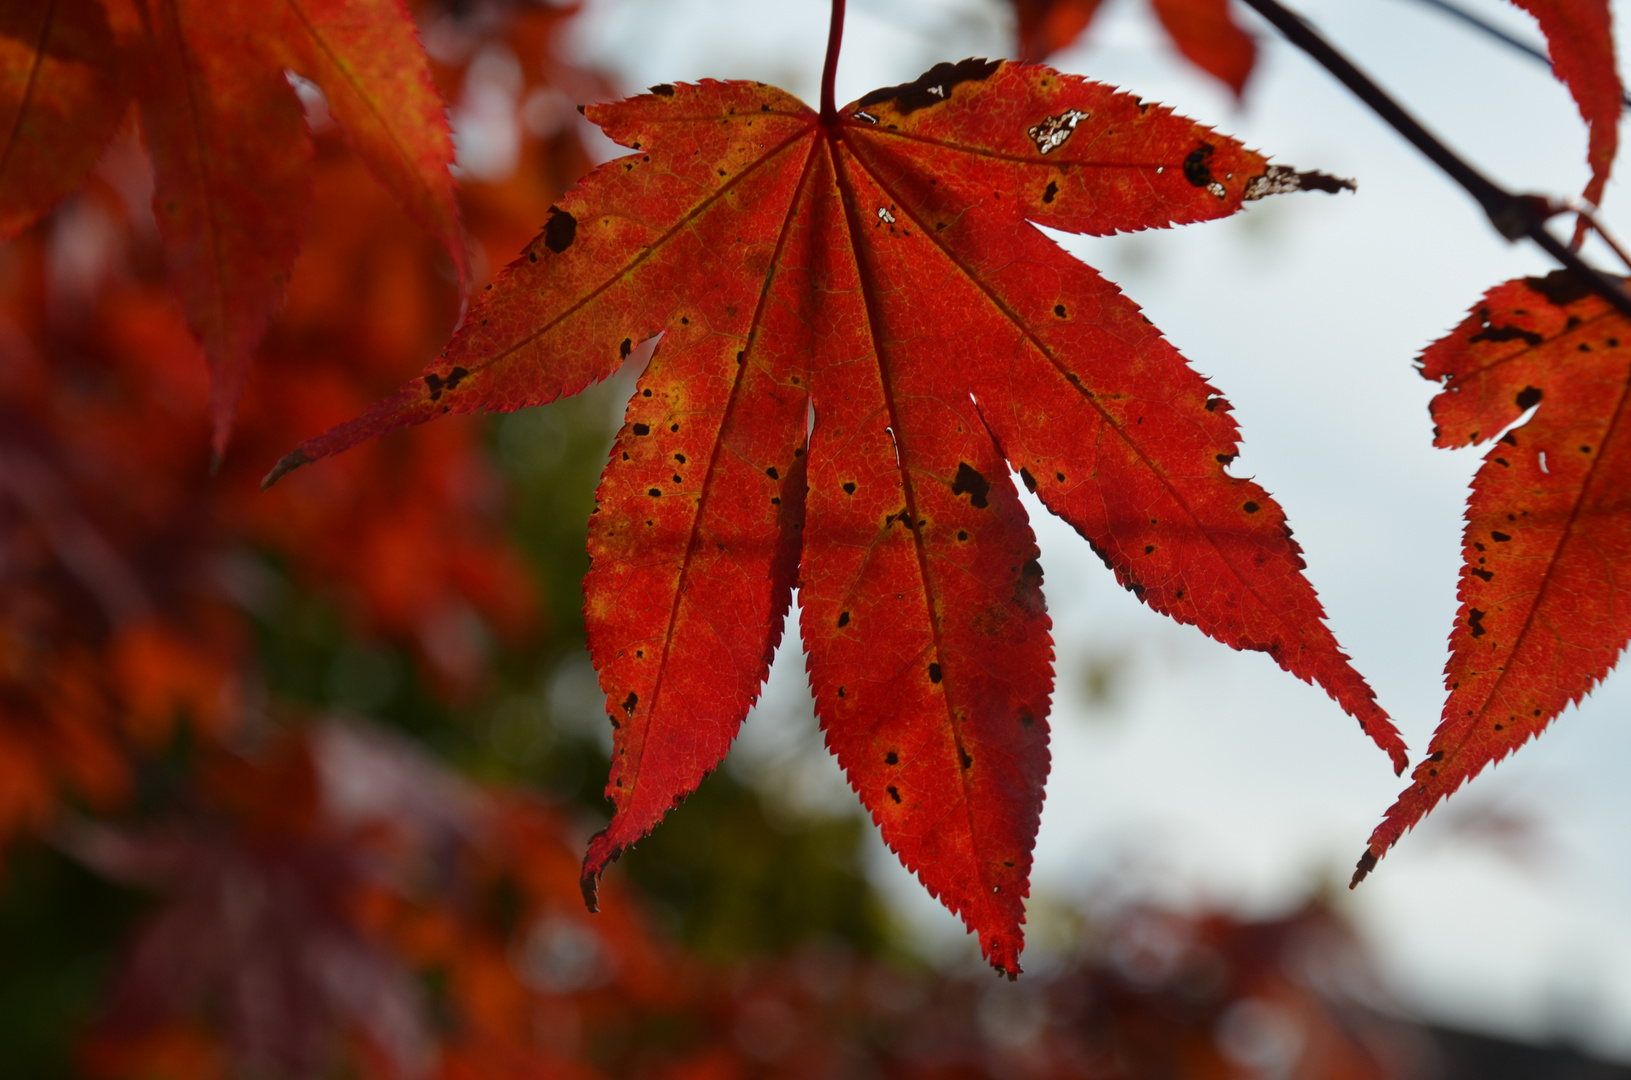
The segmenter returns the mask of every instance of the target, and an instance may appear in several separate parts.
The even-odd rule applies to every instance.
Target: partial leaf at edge
[[[1619,122],[1623,106],[1623,87],[1617,68],[1611,11],[1607,0],[1511,0],[1535,18],[1548,43],[1548,51],[1556,76],[1568,87],[1589,130],[1588,159],[1592,175],[1581,197],[1594,204],[1599,204],[1618,149]]]
[[[1445,385],[1431,405],[1441,448],[1488,442],[1533,407],[1534,415],[1496,440],[1474,478],[1466,514],[1459,610],[1452,630],[1442,720],[1411,781],[1373,834],[1354,878],[1356,882],[1442,799],[1541,732],[1571,703],[1577,703],[1616,665],[1631,632],[1631,466],[1631,322],[1562,270],[1547,277],[1514,280],[1490,290],[1468,318],[1422,355],[1422,375]]]
[[[34,0],[0,5],[0,243],[10,238],[41,216],[79,185],[122,119],[128,103],[125,59],[119,42],[120,28],[111,24],[107,8],[96,0]]]

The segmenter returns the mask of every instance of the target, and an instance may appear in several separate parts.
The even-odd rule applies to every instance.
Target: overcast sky
[[[1118,283],[1233,404],[1245,438],[1235,473],[1254,476],[1285,505],[1336,633],[1420,757],[1440,714],[1446,638],[1454,615],[1462,503],[1482,451],[1434,450],[1426,407],[1433,391],[1411,362],[1495,283],[1551,268],[1536,249],[1499,240],[1471,200],[1244,8],[1263,51],[1243,103],[1178,60],[1142,0],[1108,0],[1097,24],[1054,64],[1168,104],[1290,164],[1358,178],[1359,194],[1276,196],[1223,223],[1062,244]],[[1261,655],[1237,654],[1136,604],[1070,529],[1027,500],[1040,543],[1059,656],[1052,771],[1039,839],[1033,941],[1048,938],[1050,904],[1091,893],[1140,893],[1272,913],[1319,887],[1343,884],[1373,825],[1403,785],[1349,717]],[[1399,998],[1439,1018],[1534,1038],[1564,1037],[1631,1058],[1631,783],[1631,678],[1619,674],[1539,739],[1444,806],[1343,903],[1371,941]],[[1303,0],[1298,8],[1449,143],[1506,186],[1570,196],[1583,185],[1585,134],[1569,97],[1544,68],[1412,0]],[[828,15],[825,0],[590,0],[578,45],[626,88],[705,77],[760,78],[814,100]],[[935,61],[1009,52],[1006,6],[991,0],[851,0],[838,99],[911,79]],[[817,745],[799,658],[784,645],[765,704],[749,721],[734,768],[777,775],[785,791],[815,807],[853,798]],[[958,927],[879,848],[878,875],[930,948],[969,951]],[[1462,1],[1538,43],[1528,18],[1496,0]],[[1626,193],[1610,186],[1606,220],[1631,235]]]

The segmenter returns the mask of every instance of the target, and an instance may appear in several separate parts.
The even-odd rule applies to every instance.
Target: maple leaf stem
[[[1347,87],[1358,98],[1478,201],[1498,232],[1510,241],[1527,236],[1568,270],[1578,276],[1619,311],[1631,318],[1631,298],[1616,280],[1586,263],[1579,255],[1549,233],[1543,224],[1550,215],[1550,201],[1537,196],[1512,194],[1490,180],[1434,136],[1372,80],[1329,43],[1305,19],[1274,0],[1242,0],[1277,28],[1289,42],[1301,49]]]
[[[820,113],[822,123],[829,131],[834,130],[838,121],[838,114],[835,102],[835,86],[837,65],[842,42],[846,0],[832,0],[830,27],[821,86]]]

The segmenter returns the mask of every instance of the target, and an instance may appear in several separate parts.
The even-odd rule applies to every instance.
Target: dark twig
[[[1474,13],[1446,0],[1415,0],[1415,2],[1434,8],[1469,25],[1483,33],[1550,67],[1551,61],[1548,52],[1510,34]],[[1622,102],[1631,108],[1631,91],[1622,91]]]
[[[1594,268],[1546,230],[1543,223],[1554,211],[1549,201],[1541,196],[1516,195],[1498,186],[1448,148],[1301,18],[1274,0],[1242,0],[1277,28],[1291,43],[1301,49],[1347,87],[1357,97],[1468,192],[1480,204],[1496,229],[1510,241],[1526,236],[1590,286],[1620,312],[1631,318],[1631,297],[1614,278]]]
[[[829,34],[822,80],[820,105],[822,122],[830,130],[834,129],[839,119],[834,98],[837,65],[842,41],[846,0],[832,0]]]

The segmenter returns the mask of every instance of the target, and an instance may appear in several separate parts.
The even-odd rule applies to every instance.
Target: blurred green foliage
[[[80,1028],[94,1016],[107,991],[107,982],[127,933],[146,904],[144,896],[109,883],[39,841],[23,839],[10,846],[0,867],[0,1077],[34,1080],[65,1080],[76,1075],[72,1053]]]

